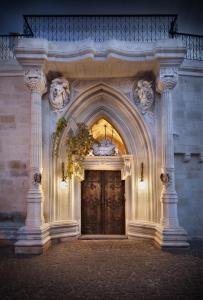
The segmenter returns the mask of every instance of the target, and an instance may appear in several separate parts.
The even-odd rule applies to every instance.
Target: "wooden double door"
[[[124,181],[121,180],[121,171],[101,171],[85,170],[85,179],[82,183],[81,192],[81,234],[125,234],[125,196],[124,198],[125,188]]]

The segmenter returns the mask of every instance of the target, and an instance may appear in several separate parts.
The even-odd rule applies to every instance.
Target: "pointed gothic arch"
[[[132,158],[132,174],[131,179],[126,181],[128,186],[128,211],[133,212],[126,216],[126,224],[136,219],[142,219],[151,222],[156,221],[157,201],[155,194],[155,187],[156,183],[155,178],[154,157],[153,144],[149,129],[144,122],[142,117],[134,104],[123,94],[119,91],[103,83],[101,83],[90,88],[79,94],[70,105],[63,115],[66,119],[68,124],[59,140],[57,156],[53,156],[52,181],[53,185],[51,193],[52,205],[56,211],[51,218],[55,220],[64,219],[67,214],[67,219],[77,220],[80,233],[80,217],[78,214],[78,208],[80,200],[73,199],[80,199],[80,189],[76,178],[70,189],[65,193],[60,191],[59,184],[59,179],[61,175],[61,161],[62,163],[65,144],[65,138],[74,121],[76,123],[84,122],[90,128],[94,122],[100,118],[104,118],[108,120],[121,136],[125,144],[127,152]],[[141,163],[144,163],[146,188],[145,191],[140,190],[139,186],[140,170]],[[64,205],[60,204],[65,202],[69,203],[64,210]]]

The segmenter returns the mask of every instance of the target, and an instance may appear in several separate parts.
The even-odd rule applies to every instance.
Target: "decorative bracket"
[[[170,181],[170,177],[168,173],[162,173],[160,176],[160,178],[162,182],[164,185],[168,185]]]
[[[122,180],[126,180],[128,177],[132,175],[132,156],[127,155],[123,155],[122,157],[124,161],[124,165],[121,171],[121,176]]]

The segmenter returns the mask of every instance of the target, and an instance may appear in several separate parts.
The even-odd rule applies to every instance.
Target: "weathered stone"
[[[8,129],[15,128],[16,126],[15,116],[13,115],[0,115],[0,129]]]
[[[26,163],[22,161],[17,160],[13,160],[8,162],[8,167],[12,169],[22,169],[20,170],[24,169],[22,170],[26,169]]]
[[[5,169],[5,163],[2,161],[0,161],[0,173],[4,171]]]

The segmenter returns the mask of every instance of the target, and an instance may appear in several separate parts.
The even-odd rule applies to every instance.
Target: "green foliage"
[[[67,149],[66,147],[67,155],[67,164],[65,172],[65,176],[70,179],[71,179],[73,174],[81,174],[83,170],[82,162],[91,149],[93,144],[97,142],[89,132],[88,127],[83,123],[78,123],[77,126],[78,127],[75,134],[71,128],[66,139],[66,143]],[[59,138],[62,132],[67,125],[67,120],[63,117],[58,120],[56,128],[55,136],[53,137],[58,138]]]
[[[78,128],[74,134],[72,130],[69,131],[66,144],[67,146],[67,167],[66,174],[69,179],[71,179],[73,174],[77,174],[82,172],[83,168],[82,166],[82,162],[90,150],[95,141],[93,137],[89,132],[88,128],[87,127],[84,123],[79,123],[77,124]]]
[[[65,118],[63,117],[58,120],[55,134],[55,137],[59,137],[64,128],[67,126],[67,122]]]

